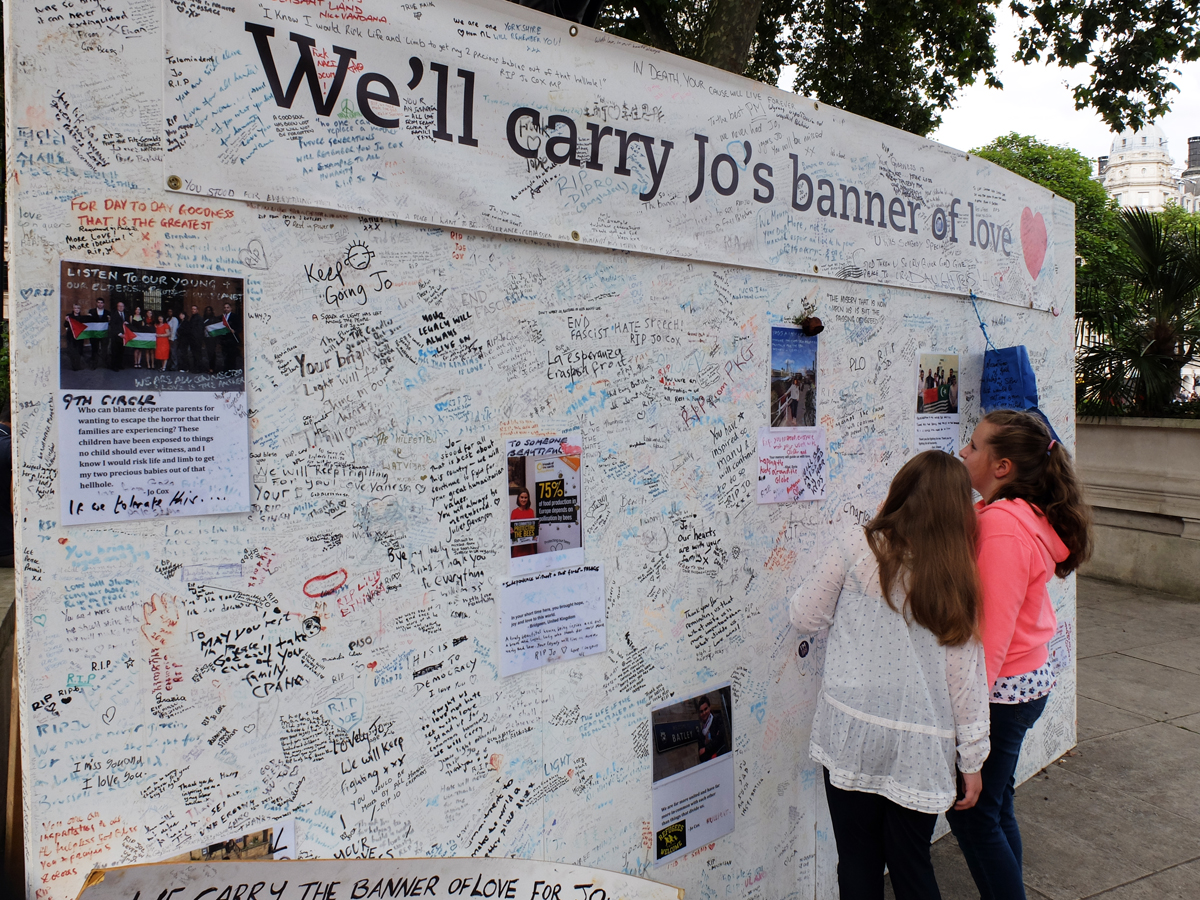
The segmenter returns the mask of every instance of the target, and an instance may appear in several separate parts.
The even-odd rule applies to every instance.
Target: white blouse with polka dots
[[[990,749],[988,694],[983,646],[975,639],[960,647],[941,646],[933,633],[887,606],[879,582],[878,565],[859,529],[828,550],[812,574],[790,599],[791,624],[806,635],[829,627],[822,687],[811,733],[810,756],[826,768],[835,787],[879,794],[906,808],[934,813],[946,810],[956,800],[955,766],[967,773],[980,771]],[[893,600],[902,608],[903,592],[899,590]]]

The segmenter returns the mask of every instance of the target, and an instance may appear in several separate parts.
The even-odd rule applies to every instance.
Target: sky
[[[988,89],[981,81],[960,91],[953,107],[942,113],[943,123],[929,138],[960,150],[974,149],[1010,132],[1033,136],[1046,143],[1066,145],[1093,159],[1109,153],[1112,137],[1109,127],[1091,110],[1075,110],[1071,87],[1086,81],[1089,71],[1083,67],[1072,70],[1041,64],[1025,65],[1011,61],[1017,47],[1017,20],[1004,4],[997,12],[996,40],[999,80],[1005,85],[1003,90]],[[1171,111],[1158,123],[1168,137],[1168,150],[1178,170],[1187,165],[1187,137],[1200,135],[1200,63],[1178,65],[1180,73],[1172,78],[1181,91],[1171,96]],[[779,84],[790,85],[795,72],[785,72]]]

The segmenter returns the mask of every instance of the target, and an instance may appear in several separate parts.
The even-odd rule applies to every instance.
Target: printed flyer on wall
[[[917,374],[917,396],[916,439],[918,452],[933,449],[940,449],[953,454],[959,450],[959,356],[954,354],[922,353],[918,355]]]
[[[515,576],[557,568],[581,565],[584,561],[581,519],[581,448],[578,436],[557,435],[511,439],[507,443],[511,558],[510,573]]]
[[[661,864],[734,831],[735,777],[734,773],[731,686],[727,683],[699,694],[655,707],[651,712],[652,752],[652,806],[655,865]]]
[[[60,264],[59,435],[60,444],[59,483],[64,525],[114,522],[152,517],[246,512],[250,511],[249,436],[241,319],[244,285],[241,278],[63,260]]]
[[[602,566],[584,566],[561,571],[536,573],[501,582],[499,596],[501,655],[500,674],[504,677],[568,658],[577,658],[604,652],[606,648],[604,575]]]

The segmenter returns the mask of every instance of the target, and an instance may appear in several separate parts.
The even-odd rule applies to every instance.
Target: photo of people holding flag
[[[62,311],[60,385],[65,390],[244,391],[242,316],[243,280],[211,274],[148,269],[63,260],[60,267],[60,307]]]

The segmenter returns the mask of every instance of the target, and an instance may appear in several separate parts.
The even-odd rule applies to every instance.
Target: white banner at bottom
[[[359,900],[383,897],[483,897],[495,900],[683,900],[683,889],[640,878],[595,868],[507,858],[419,858],[170,863],[134,865],[92,871],[78,900],[131,900],[136,897],[181,900],[209,900],[256,897],[260,900]]]

